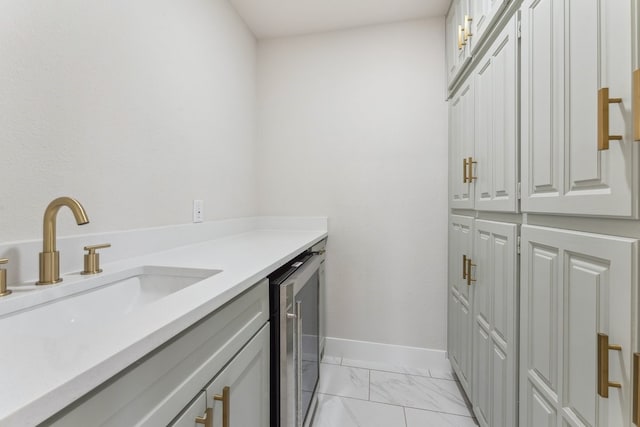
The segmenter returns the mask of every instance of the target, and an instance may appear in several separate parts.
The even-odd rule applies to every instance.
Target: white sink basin
[[[45,332],[54,336],[66,335],[72,331],[89,327],[97,322],[103,323],[116,319],[180,290],[221,272],[221,270],[198,269],[151,266],[142,266],[108,275],[99,275],[74,283],[75,287],[84,286],[82,291],[59,297],[48,302],[30,307],[11,314],[1,319],[2,327],[22,331],[37,330],[39,335]]]

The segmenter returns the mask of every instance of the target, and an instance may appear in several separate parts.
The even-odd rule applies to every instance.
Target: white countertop
[[[23,331],[5,331],[2,326],[4,318],[0,317],[0,425],[4,427],[36,425],[78,399],[157,347],[252,286],[305,249],[326,237],[326,230],[255,230],[243,233],[103,265],[104,273],[120,271],[142,265],[218,269],[222,272],[152,303],[117,320],[93,326],[90,332],[72,331],[54,339],[39,335],[26,327]],[[78,286],[82,279],[77,274],[65,276],[68,287]],[[51,290],[39,289],[32,292],[56,292],[55,287],[64,287],[65,281],[58,285],[52,285]],[[12,295],[5,300],[14,305],[22,295]],[[0,315],[5,311],[0,300]]]

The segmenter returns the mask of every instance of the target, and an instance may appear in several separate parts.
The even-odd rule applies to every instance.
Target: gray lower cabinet
[[[206,388],[207,407],[212,408],[213,426],[224,426],[222,420],[228,417],[230,426],[268,427],[270,419],[269,390],[269,327],[267,323],[261,330],[233,360]]]
[[[244,293],[225,305],[99,387],[49,419],[42,425],[71,427],[89,425],[114,427],[131,426],[146,426],[193,425],[195,418],[189,421],[186,417],[199,412],[198,416],[205,416],[205,407],[197,407],[201,393],[205,388],[205,404],[214,408],[213,418],[220,418],[222,414],[216,413],[223,405],[213,405],[213,395],[222,392],[213,388],[218,379],[226,381],[231,391],[231,408],[246,408],[230,415],[237,420],[232,425],[266,426],[269,420],[269,377],[268,282],[266,278]],[[240,420],[249,415],[240,412],[258,412],[247,424]]]
[[[228,419],[229,425],[236,426],[269,427],[269,327],[267,323],[260,331],[207,386],[204,392],[199,393],[196,398],[170,425],[171,427],[218,426],[224,426],[224,418]]]

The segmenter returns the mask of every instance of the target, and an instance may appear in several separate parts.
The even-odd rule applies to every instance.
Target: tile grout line
[[[371,401],[371,370],[369,370],[368,373],[368,401]]]
[[[430,374],[428,376],[426,375],[417,374],[404,372],[400,372],[391,370],[377,369],[366,368],[361,366],[348,365],[340,364],[334,364],[325,362],[321,362],[322,364],[336,366],[341,366],[347,368],[363,369],[374,370],[378,372],[388,373],[392,374],[401,375],[411,376],[436,380],[451,381],[456,381],[455,379],[438,377],[435,377]]]
[[[408,424],[406,411],[406,407],[403,406],[403,411],[405,423],[405,427],[408,427]]]
[[[403,407],[400,405],[391,403],[374,401],[367,400],[362,398],[346,396],[328,393],[317,393],[327,396],[336,397],[341,399],[345,399],[356,400],[362,402],[368,402],[376,405],[380,405],[396,407]]]

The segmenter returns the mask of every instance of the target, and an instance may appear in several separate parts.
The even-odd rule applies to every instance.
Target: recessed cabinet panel
[[[510,365],[511,361],[499,346],[494,346],[492,373],[493,371],[492,398],[490,402],[492,409],[491,415],[494,426],[508,426],[510,422],[517,418],[513,411],[517,401],[514,395],[508,395],[513,392],[516,383],[514,374]]]
[[[523,365],[529,373],[532,380],[542,387],[549,390],[551,399],[557,399],[558,381],[558,360],[549,356],[558,353],[558,331],[559,327],[558,318],[558,276],[559,252],[554,248],[550,248],[532,243],[529,251],[526,252],[529,269],[526,272],[529,286],[523,287],[521,293],[523,300],[527,302],[527,307],[522,307],[521,316],[522,326],[527,328],[527,333],[521,335],[521,340],[527,339],[529,343],[526,347],[529,352],[526,359],[528,363]]]
[[[567,286],[565,304],[565,309],[567,313],[567,338],[564,343],[567,365],[566,369],[567,387],[565,409],[584,421],[588,425],[596,425],[596,407],[593,403],[593,398],[596,394],[596,377],[592,375],[583,375],[584,372],[592,372],[597,371],[596,352],[584,352],[585,348],[593,347],[594,337],[598,332],[598,312],[608,308],[599,306],[602,300],[606,303],[609,283],[606,274],[609,266],[600,263],[596,260],[584,259],[570,255],[567,261]]]
[[[553,405],[546,401],[544,397],[538,393],[538,392],[534,387],[528,386],[527,400],[532,403],[527,408],[526,416],[525,420],[520,422],[522,427],[557,427],[557,421],[556,423],[557,416]]]
[[[521,51],[522,73],[521,104],[522,176],[522,209],[529,212],[630,217],[637,215],[634,172],[638,165],[638,150],[632,140],[631,125],[631,2],[624,0],[597,1],[591,0],[568,2],[548,0],[526,0],[522,7],[522,32]],[[609,88],[609,98],[598,96],[601,88]],[[604,149],[600,141],[605,141],[609,148]]]
[[[632,239],[532,226],[523,226],[522,236],[521,362],[526,369],[521,369],[521,394],[528,397],[521,402],[521,424],[534,426],[529,419],[544,407],[553,406],[554,425],[587,426],[630,426],[631,356],[638,343],[631,327],[637,306],[632,297],[632,289],[637,279],[634,265],[637,255],[637,241]],[[605,334],[613,348],[604,347],[604,357],[598,354],[598,334]],[[621,384],[620,388],[603,386],[604,392],[599,392],[597,385],[599,380]],[[598,368],[598,357],[606,363],[606,371]]]
[[[477,323],[474,326],[474,344],[474,365],[473,369],[474,375],[473,405],[475,414],[480,426],[487,427],[491,425],[491,415],[492,385],[492,347],[488,329]]]
[[[552,49],[552,28],[559,25],[558,10],[562,3],[549,0],[540,0],[535,2],[527,2],[522,8],[522,34],[527,36],[521,41],[522,57],[521,116],[522,124],[522,162],[523,172],[522,181],[524,193],[523,198],[527,194],[547,195],[551,197],[557,194],[560,188],[560,175],[559,150],[561,134],[555,116],[562,116],[562,109],[552,82],[553,72],[551,65],[562,60],[562,51],[558,48]],[[528,201],[524,198],[521,206],[524,210]]]

